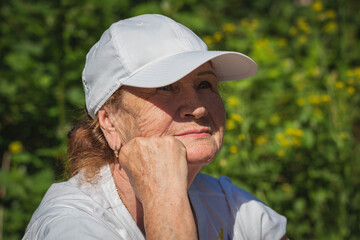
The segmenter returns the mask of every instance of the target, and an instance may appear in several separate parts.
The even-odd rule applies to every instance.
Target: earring
[[[117,149],[117,146],[115,144],[115,148],[114,153],[117,158],[119,157]]]

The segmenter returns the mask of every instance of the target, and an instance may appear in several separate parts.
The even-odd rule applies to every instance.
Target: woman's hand
[[[173,137],[169,136],[165,137],[134,138],[121,148],[119,159],[121,165],[129,177],[131,185],[137,197],[142,204],[144,211],[144,217],[146,236],[147,239],[196,239],[197,236],[195,223],[187,193],[188,183],[187,179],[188,171],[186,156],[186,149],[180,141]]]
[[[187,190],[187,171],[186,150],[184,146],[180,141],[173,137],[151,137],[149,138],[134,138],[121,148],[119,159],[121,165],[126,172],[130,180],[132,186],[138,198],[142,202],[147,202],[152,200],[157,196],[176,194],[186,194]]]

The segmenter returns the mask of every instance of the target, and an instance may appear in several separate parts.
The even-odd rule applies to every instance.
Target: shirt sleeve
[[[37,219],[27,230],[22,240],[60,240],[71,239],[98,240],[107,239],[111,240],[126,239],[121,236],[108,226],[97,219],[84,213],[80,213],[76,210],[73,212],[68,212],[60,214],[54,215],[53,214]]]
[[[220,183],[226,196],[231,212],[234,213],[235,222],[234,229],[234,239],[244,239],[273,240],[280,239],[286,234],[286,218],[277,213],[272,209],[252,195],[244,190],[239,188],[231,183],[230,179],[226,177],[220,177]]]

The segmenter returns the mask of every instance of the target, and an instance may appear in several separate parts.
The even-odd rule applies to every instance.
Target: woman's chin
[[[188,164],[201,165],[205,165],[211,162],[213,162],[212,161],[216,155],[217,151],[212,147],[197,146],[193,146],[191,147],[187,147],[187,160]]]
[[[178,138],[184,145],[186,149],[187,153],[187,160],[188,164],[195,165],[205,165],[211,162],[219,151],[220,150],[222,141],[218,137],[214,136],[210,136],[212,137],[200,138]]]

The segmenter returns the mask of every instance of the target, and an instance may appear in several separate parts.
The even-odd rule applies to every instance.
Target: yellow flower
[[[297,105],[300,106],[304,106],[306,102],[304,98],[298,98],[297,101]]]
[[[303,137],[304,133],[303,134],[303,130],[299,129],[294,129],[294,135],[298,137]]]
[[[351,69],[350,68],[347,72],[347,76],[350,77],[354,77],[355,75],[355,70]]]
[[[238,152],[238,147],[234,145],[232,145],[232,147],[231,145],[229,149],[230,153],[234,154]]]
[[[234,120],[239,123],[242,123],[243,121],[243,119],[240,115],[236,114],[231,114],[230,118]]]
[[[301,44],[305,44],[308,40],[308,39],[305,35],[301,35],[298,40],[299,40],[300,45]]]
[[[317,108],[315,108],[314,111],[314,115],[318,117],[322,117],[323,115],[323,113],[321,109]]]
[[[347,88],[347,92],[348,94],[353,95],[355,92],[355,88],[351,86]]]
[[[292,128],[288,128],[285,130],[285,134],[288,135],[293,135],[294,129]]]
[[[269,46],[269,39],[265,38],[260,40],[256,42],[255,43],[255,48],[261,49],[265,48]]]
[[[299,147],[301,144],[301,140],[304,134],[303,130],[296,128],[286,128],[285,133],[286,134],[280,133],[279,132],[276,136],[277,140],[280,145],[281,146],[286,148],[292,146]]]
[[[286,147],[288,147],[290,144],[289,140],[285,138],[283,139],[282,139],[279,141],[281,146]]]
[[[280,38],[277,42],[280,47],[288,46],[287,45],[287,39],[283,38]]]
[[[277,133],[276,136],[277,139],[280,140],[284,139],[285,137],[286,136],[282,133]]]
[[[293,128],[288,128],[285,130],[285,134],[292,136],[301,137],[303,136],[303,131],[301,129]]]
[[[349,69],[347,72],[347,77],[348,77],[352,79],[357,78],[358,81],[360,78],[360,67],[357,67],[353,69]],[[353,79],[352,81],[354,81]]]
[[[253,30],[253,31],[257,29],[259,24],[259,21],[256,19],[255,19],[251,21],[251,25],[250,26],[251,30]]]
[[[255,144],[261,146],[259,145],[263,145],[267,142],[267,138],[264,136],[260,136],[255,139]]]
[[[356,67],[354,71],[355,71],[355,73],[359,78],[360,76],[360,67]]]
[[[205,36],[203,40],[204,40],[204,42],[208,45],[210,45],[214,43],[214,40],[212,36]]]
[[[327,12],[325,13],[328,18],[331,19],[335,18],[336,16],[336,14],[334,10],[327,10],[329,11],[325,11]]]
[[[355,76],[356,74],[359,78],[360,76],[360,67],[356,67],[354,71],[355,71]]]
[[[343,87],[345,86],[343,82],[339,81],[338,80],[335,84],[335,87],[339,89],[345,88]]]
[[[321,102],[322,102],[320,97],[315,95],[311,95],[313,96],[309,96],[309,100],[312,104],[317,105],[321,104]]]
[[[296,147],[299,147],[301,144],[300,140],[297,138],[293,138],[292,141],[292,145]]]
[[[220,162],[219,162],[221,167],[225,167],[227,164],[227,160],[225,159],[221,159]]]
[[[289,135],[293,135],[294,131],[294,128],[288,128],[285,130],[285,134]]]
[[[231,23],[227,23],[223,25],[222,28],[224,32],[229,32],[231,33],[235,31],[236,29],[236,28],[235,24]]]
[[[240,20],[241,25],[245,26],[249,25],[249,20],[246,18],[244,18]]]
[[[274,125],[276,125],[280,122],[280,118],[277,114],[273,114],[270,118],[270,123]]]
[[[23,150],[23,146],[21,142],[19,141],[14,141],[10,143],[8,149],[9,147],[9,151],[14,154],[17,154],[22,152]]]
[[[281,157],[285,156],[285,151],[282,149],[278,151],[277,154],[280,158]]]
[[[222,33],[218,32],[216,32],[213,37],[214,37],[215,42],[220,42],[221,41],[223,37]]]
[[[321,96],[322,102],[326,102],[325,103],[330,101],[330,96],[328,95],[323,95]]]
[[[332,21],[328,23],[324,26],[323,31],[326,33],[334,33],[337,29],[337,23],[333,21]]]
[[[226,123],[226,128],[227,130],[231,130],[235,129],[235,123],[232,119],[228,119]]]
[[[348,138],[348,134],[344,132],[341,132],[339,135],[341,139],[347,139]]]
[[[297,28],[295,27],[291,27],[289,31],[289,34],[293,36],[295,36],[298,32]]]
[[[297,24],[300,28],[302,25],[306,25],[306,22],[304,18],[302,17],[300,17],[296,19]]]
[[[323,4],[319,1],[314,1],[314,3],[312,5],[312,9],[317,12],[321,12],[323,9]]]
[[[321,73],[319,68],[318,67],[314,67],[309,70],[309,75],[315,77],[320,75],[320,73]]]
[[[237,106],[239,103],[238,99],[235,97],[230,97],[227,99],[227,103],[231,106]]]
[[[299,28],[299,29],[308,34],[312,33],[311,32],[310,26],[307,23],[304,18],[298,18],[297,20],[297,24]]]
[[[244,134],[240,134],[237,136],[240,141],[244,140],[245,139],[245,135]]]

